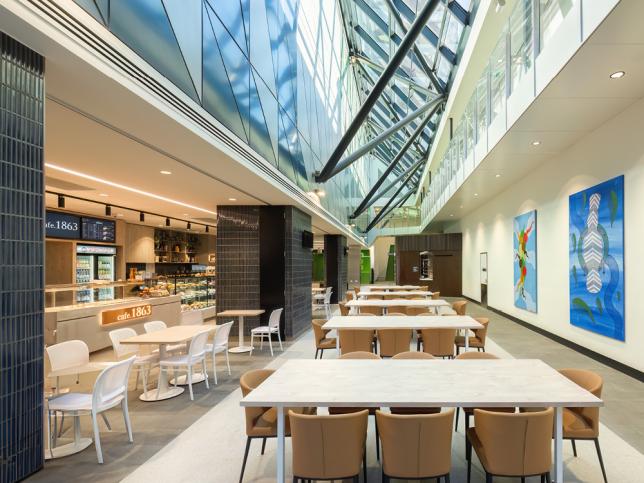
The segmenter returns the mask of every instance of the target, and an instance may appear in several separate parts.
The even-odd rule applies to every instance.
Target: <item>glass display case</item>
[[[54,285],[49,285],[45,287],[45,308],[75,307],[106,304],[116,301],[131,299],[136,299],[142,295],[142,290],[146,287],[140,282],[97,282]]]
[[[216,282],[214,276],[204,275],[169,275],[159,277],[148,281],[148,288],[150,295],[157,294],[164,291],[172,295],[181,295],[181,301],[182,311],[196,310],[205,308],[215,306],[216,302]]]

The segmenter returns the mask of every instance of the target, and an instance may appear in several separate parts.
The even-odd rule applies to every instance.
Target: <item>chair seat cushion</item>
[[[277,408],[271,407],[262,414],[256,421],[248,436],[260,436],[271,437],[277,435]],[[313,407],[311,408],[305,407],[307,408],[286,408],[284,409],[286,416],[290,410],[297,413],[312,415],[317,414],[317,408]],[[285,435],[290,435],[290,421],[287,415],[285,419]]]
[[[67,394],[50,399],[48,406],[50,411],[91,411],[93,395],[90,393],[69,393]],[[123,400],[123,396],[119,395],[109,400],[103,405],[99,409],[103,408],[107,409],[112,407],[119,403]]]
[[[564,408],[563,413],[563,436],[566,438],[577,438],[581,439],[588,438],[593,438],[597,437],[593,429],[583,417],[570,409]]]
[[[214,346],[215,353],[218,353],[223,352],[227,349],[227,345],[219,345],[215,347]],[[213,344],[208,343],[207,345],[206,343],[205,349],[206,353],[214,352],[213,351]]]
[[[480,340],[476,337],[470,336],[469,339],[469,346],[472,347],[484,347]],[[455,345],[459,347],[465,347],[465,337],[463,336],[456,336],[455,339]]]
[[[336,348],[337,340],[336,338],[324,338],[318,342],[317,348],[320,349],[332,349]]]
[[[277,333],[277,327],[272,328],[268,326],[259,326],[252,329],[251,332],[252,333],[256,334],[261,333],[267,334],[268,333]]]
[[[160,361],[159,364],[162,366],[182,366],[193,365],[201,360],[205,354],[205,350],[203,354],[196,354],[192,356],[186,354],[184,355],[176,355],[168,357]]]

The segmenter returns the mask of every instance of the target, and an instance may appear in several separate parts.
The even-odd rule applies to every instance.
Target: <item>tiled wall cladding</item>
[[[311,216],[293,207],[286,207],[286,288],[285,292],[286,298],[285,316],[286,334],[290,336],[295,336],[310,327],[312,315],[311,294],[312,272],[312,249],[302,247],[302,230],[311,231]]]
[[[341,235],[324,235],[324,251],[326,271],[325,280],[326,285],[333,287],[331,302],[337,303],[345,298],[345,293],[348,287],[348,256],[344,253],[347,246],[347,241],[345,237]]]
[[[260,212],[259,207],[249,206],[218,206],[217,241],[217,312],[235,309],[260,309],[259,221]],[[245,322],[245,332],[249,334],[251,329],[259,325],[259,317],[246,317]],[[237,318],[232,333],[237,334]]]
[[[19,481],[43,466],[43,207],[43,143],[44,59],[4,34],[0,33],[1,54],[0,63],[0,483]]]

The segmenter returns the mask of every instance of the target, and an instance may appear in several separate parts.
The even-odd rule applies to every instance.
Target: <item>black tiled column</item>
[[[326,286],[334,287],[331,299],[331,303],[337,303],[343,300],[348,286],[347,280],[348,274],[347,240],[343,235],[324,235],[324,249],[326,273],[325,282]]]
[[[311,231],[311,216],[293,207],[286,207],[286,224],[285,228],[286,244],[286,260],[285,315],[286,333],[291,336],[297,335],[310,327],[312,315],[311,295],[312,275],[312,249],[302,247],[302,231]]]
[[[11,482],[23,479],[43,466],[43,311],[44,289],[43,264],[44,253],[43,228],[43,150],[44,58],[0,32],[1,55],[0,60],[0,325],[0,482]]]

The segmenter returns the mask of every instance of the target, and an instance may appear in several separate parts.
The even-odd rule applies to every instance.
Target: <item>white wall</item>
[[[641,251],[644,246],[644,138],[641,126],[644,119],[644,100],[641,100],[562,153],[553,157],[527,176],[489,202],[447,228],[448,232],[463,232],[463,294],[480,301],[479,266],[479,253],[488,251],[488,305],[606,356],[644,371],[644,258]],[[569,322],[569,232],[568,201],[569,195],[621,174],[625,176],[625,325],[626,341],[622,342],[573,326]],[[532,209],[537,209],[538,313],[534,314],[514,307],[513,294],[513,218]]]
[[[381,280],[385,280],[390,246],[395,244],[395,237],[378,237],[375,241],[372,247],[372,266],[374,270],[374,277],[376,281]]]

